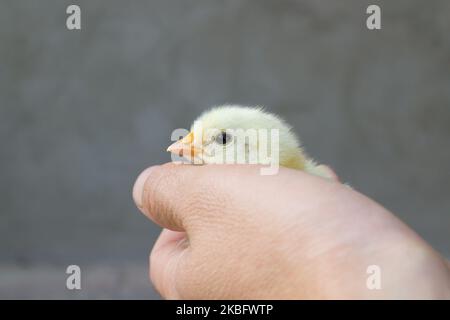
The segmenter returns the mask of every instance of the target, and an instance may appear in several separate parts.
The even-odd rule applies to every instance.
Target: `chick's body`
[[[304,171],[324,177],[330,177],[329,171],[322,166],[317,166],[313,160],[306,156],[297,137],[290,126],[278,116],[267,112],[260,108],[247,107],[235,105],[224,105],[207,111],[200,115],[191,126],[191,133],[183,139],[170,146],[168,151],[179,153],[181,149],[185,151],[183,155],[192,154],[186,150],[194,150],[204,163],[236,163],[237,158],[245,159],[246,163],[268,164],[263,162],[259,153],[261,148],[271,149],[270,145],[276,142],[278,146],[278,161],[281,166]],[[273,131],[277,131],[278,139],[274,142],[270,138]],[[245,140],[240,140],[237,132],[246,134]],[[243,142],[244,148],[237,147],[239,141]],[[265,137],[269,137],[268,142],[262,141]],[[257,150],[256,154],[250,150]],[[273,153],[268,155],[273,158]],[[243,152],[246,154],[238,154]]]

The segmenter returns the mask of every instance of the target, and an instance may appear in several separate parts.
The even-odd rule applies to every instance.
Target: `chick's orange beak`
[[[177,141],[171,145],[167,148],[167,151],[180,156],[187,157],[187,158],[191,157],[193,158],[197,156],[201,155],[202,149],[195,146],[194,143],[194,134],[195,133],[191,132],[183,138]]]

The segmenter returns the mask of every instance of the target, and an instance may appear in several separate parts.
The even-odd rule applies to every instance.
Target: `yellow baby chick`
[[[224,105],[204,112],[192,125],[190,133],[180,140],[172,144],[167,150],[190,160],[196,160],[206,164],[219,163],[238,163],[267,164],[267,157],[272,159],[277,151],[279,165],[290,168],[300,170],[323,177],[336,179],[334,172],[326,166],[316,164],[311,158],[307,157],[300,145],[299,140],[286,122],[274,114],[269,113],[258,107],[247,107],[236,105]],[[261,155],[262,149],[270,149],[265,157]],[[279,146],[274,151],[271,147],[275,145]],[[272,132],[276,132],[276,137],[272,136]]]

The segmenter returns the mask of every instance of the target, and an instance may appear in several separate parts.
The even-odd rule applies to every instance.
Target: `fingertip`
[[[143,199],[144,189],[146,182],[148,179],[152,171],[154,170],[155,166],[146,169],[139,175],[134,184],[132,192],[133,199],[137,207],[142,211],[143,211]]]
[[[181,166],[177,165],[164,164],[151,167],[143,171],[138,177],[133,187],[133,198],[136,205],[141,212],[155,223],[165,228],[180,231],[184,231],[183,218],[184,212],[181,211],[179,203],[186,200],[189,196],[186,191],[192,180],[187,178],[192,175],[186,170],[180,170]]]

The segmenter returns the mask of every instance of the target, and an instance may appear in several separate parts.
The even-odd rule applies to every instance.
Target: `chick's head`
[[[207,164],[216,163],[236,163],[267,164],[268,159],[275,159],[283,166],[303,170],[306,165],[306,159],[300,146],[299,140],[285,121],[273,114],[267,112],[260,108],[246,107],[235,105],[226,105],[217,107],[205,112],[193,122],[190,132],[187,136],[171,145],[168,150],[191,160],[196,159]]]

